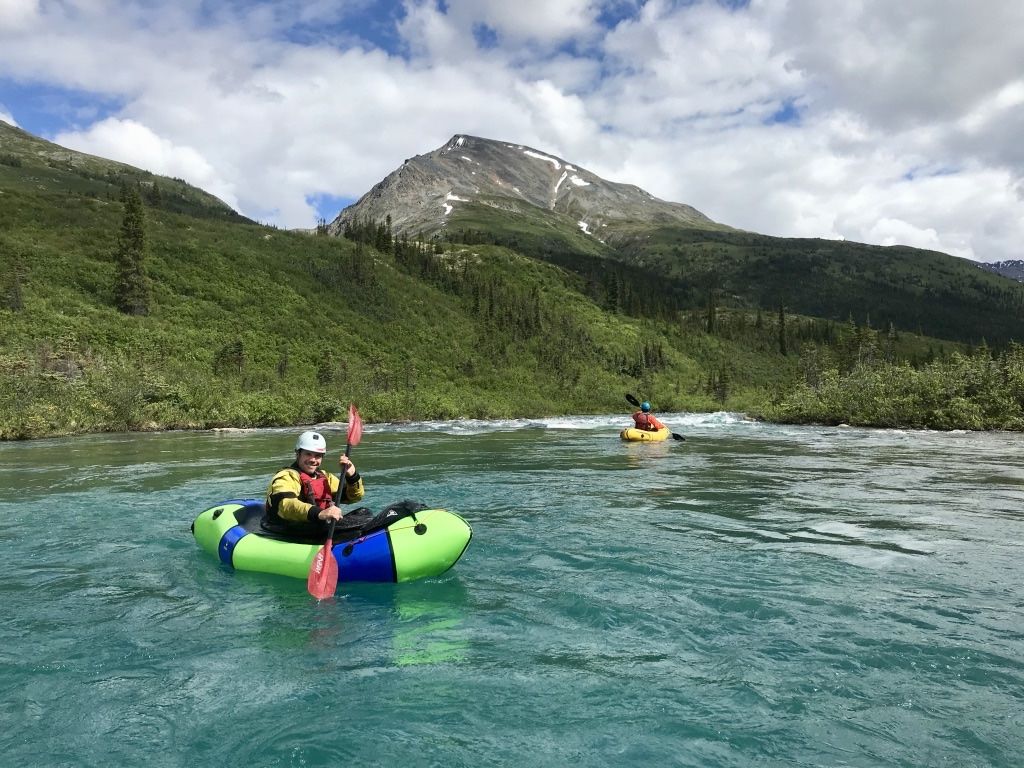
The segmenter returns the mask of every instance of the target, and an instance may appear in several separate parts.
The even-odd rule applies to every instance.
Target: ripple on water
[[[1024,492],[1019,436],[776,427],[715,415],[673,414],[687,441],[632,447],[616,439],[623,414],[581,419],[372,427],[357,454],[372,509],[399,498],[419,498],[463,512],[474,527],[474,543],[456,567],[442,577],[404,585],[343,585],[334,601],[311,602],[300,580],[232,571],[195,546],[187,527],[198,510],[225,498],[259,495],[292,438],[288,430],[235,434],[124,436],[0,447],[0,500],[5,522],[4,622],[0,623],[2,752],[12,765],[328,765],[683,765],[710,768],[758,765],[1015,766],[1024,747],[1024,576],[1019,568]],[[47,536],[38,501],[66,511],[58,536]]]

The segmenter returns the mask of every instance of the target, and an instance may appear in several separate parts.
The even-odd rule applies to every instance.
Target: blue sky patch
[[[118,112],[124,104],[121,100],[91,92],[85,92],[42,84],[17,82],[0,76],[0,102],[22,129],[40,137],[51,139],[59,132],[90,125]]]
[[[932,166],[916,166],[906,171],[902,176],[905,181],[914,181],[920,179],[955,175],[960,173],[960,168],[948,165],[936,165]]]
[[[356,3],[334,9],[318,17],[303,18],[301,14],[290,20],[289,26],[283,30],[282,37],[289,42],[299,45],[315,44],[333,46],[343,50],[357,46],[381,49],[391,55],[401,55],[406,46],[398,31],[398,24],[405,15],[405,5],[398,0],[380,0],[370,3]]]
[[[788,99],[782,103],[780,107],[769,117],[764,120],[764,124],[795,124],[800,122],[801,113],[794,99]]]
[[[322,193],[312,195],[308,195],[306,198],[307,203],[314,207],[317,212],[317,217],[323,219],[329,224],[340,213],[342,209],[354,203],[356,198],[345,197]]]
[[[622,0],[619,2],[607,4],[602,7],[597,19],[598,23],[605,28],[612,29],[625,20],[631,19],[638,15],[639,11],[646,4],[644,0]]]
[[[478,23],[473,26],[472,33],[478,49],[485,50],[490,50],[498,47],[498,34],[493,28],[483,23]]]

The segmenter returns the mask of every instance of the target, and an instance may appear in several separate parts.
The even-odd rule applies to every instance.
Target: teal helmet
[[[645,401],[641,404],[641,410],[644,412],[648,412],[651,410],[651,406],[649,402]]]

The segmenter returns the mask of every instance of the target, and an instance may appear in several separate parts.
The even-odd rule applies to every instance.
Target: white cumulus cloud
[[[29,26],[37,18],[39,11],[39,0],[0,0],[0,31],[19,31]]]
[[[1016,0],[990,0],[981,6],[949,0],[867,0],[828,6],[809,0],[754,0],[744,3],[661,0],[519,0],[403,0],[396,5],[328,0],[212,4],[189,0],[172,4],[141,0],[0,0],[0,100],[8,116],[34,132],[39,106],[27,107],[23,94],[44,87],[48,105],[67,92],[68,104],[46,107],[58,126],[42,136],[187,180],[208,190],[250,217],[288,227],[313,227],[319,214],[310,199],[357,199],[407,158],[439,147],[454,134],[470,134],[525,145],[611,179],[640,186],[659,198],[688,203],[722,223],[767,234],[916,245],[984,261],[1024,258],[1024,44],[1024,5]]]
[[[238,205],[231,183],[219,177],[213,166],[195,148],[177,145],[170,140],[162,137],[146,126],[136,121],[108,118],[92,125],[87,131],[61,133],[55,139],[57,143],[72,149],[126,163],[161,175],[180,178],[211,193],[233,207]]]

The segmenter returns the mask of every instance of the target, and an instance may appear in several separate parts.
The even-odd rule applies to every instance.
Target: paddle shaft
[[[329,523],[325,543],[315,556],[307,582],[307,590],[315,597],[320,600],[333,596],[336,589],[338,574],[338,568],[332,552],[333,542],[333,535],[337,520],[332,518]],[[346,473],[342,471],[334,501],[335,506],[340,505],[346,481]],[[346,457],[351,449],[350,443],[346,449]]]
[[[334,595],[338,578],[338,564],[332,553],[334,529],[337,521],[332,518],[329,524],[325,543],[314,557],[307,581],[307,589],[311,595],[321,600]],[[354,405],[350,405],[348,439],[344,456],[348,457],[353,446],[359,443],[362,433],[362,424]],[[339,507],[343,496],[347,478],[347,468],[344,464],[338,483],[338,488],[333,500],[334,506]]]
[[[339,480],[338,490],[337,491],[334,498],[334,502],[335,506],[340,506],[345,487],[347,480],[347,468],[343,468]],[[348,442],[344,455],[348,457],[352,448],[352,444]],[[332,530],[334,521],[332,519]]]

